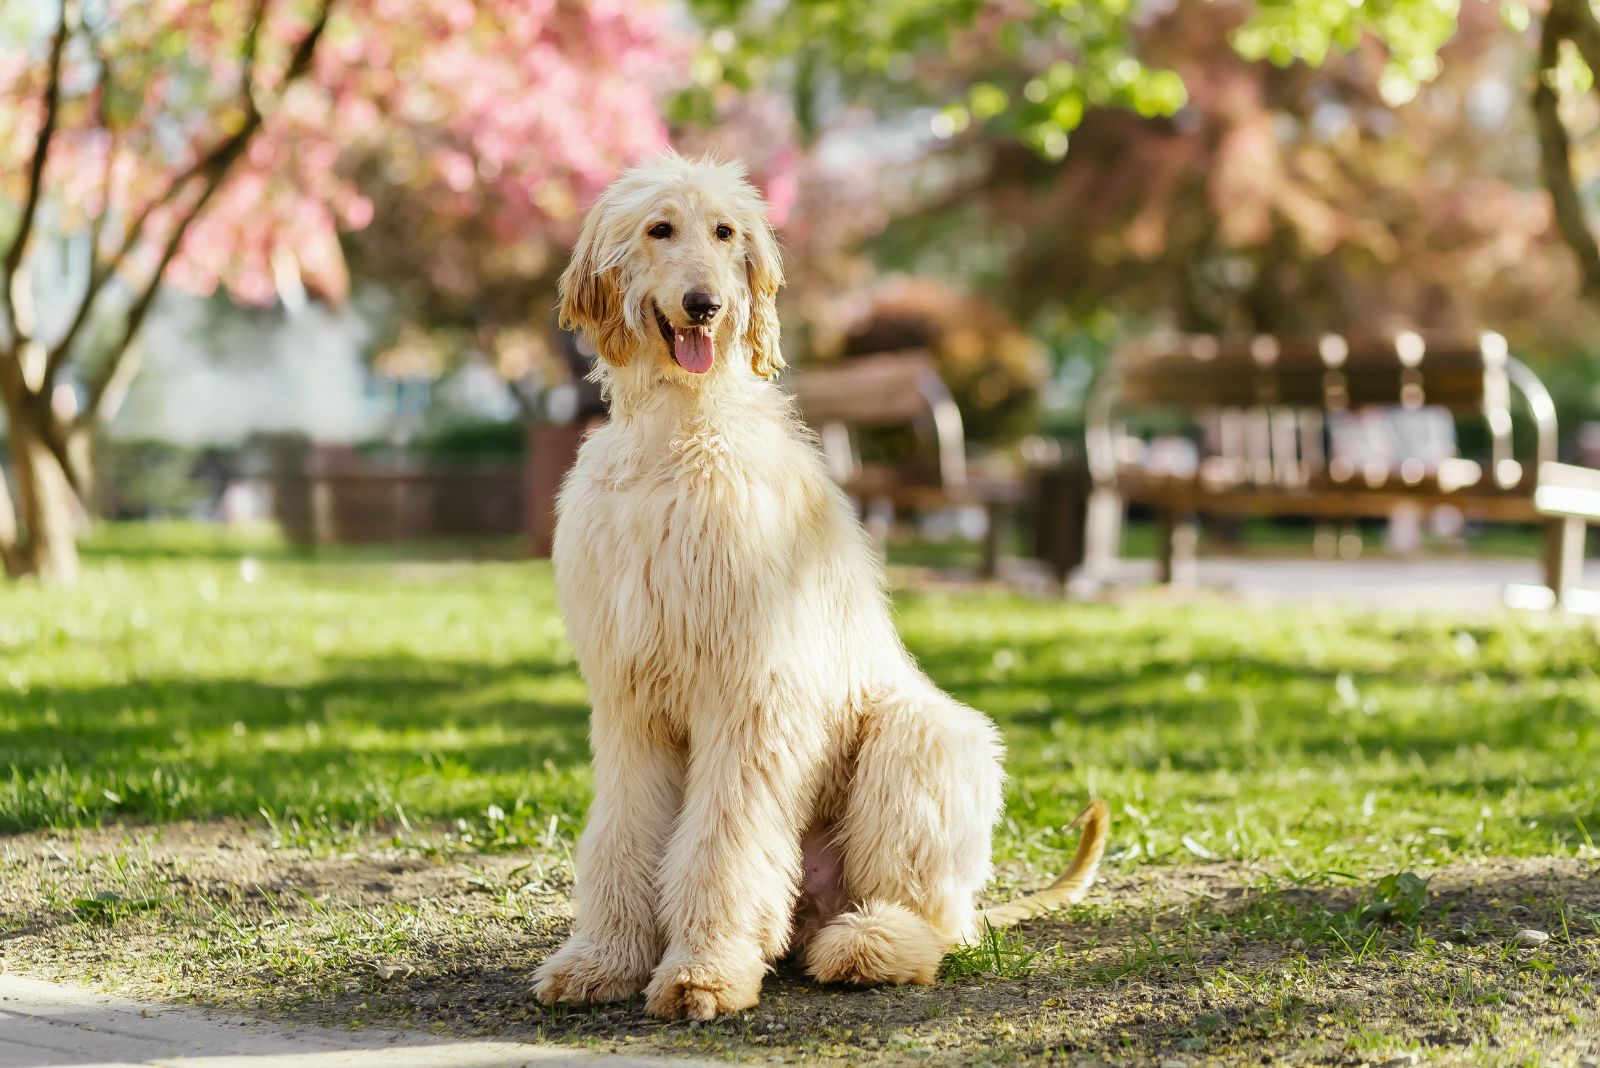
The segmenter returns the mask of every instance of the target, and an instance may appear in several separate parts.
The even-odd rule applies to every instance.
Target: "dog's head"
[[[590,208],[570,264],[560,280],[560,318],[563,328],[579,328],[588,334],[601,358],[613,368],[646,367],[655,377],[676,376],[692,382],[740,372],[745,361],[760,377],[773,378],[783,368],[774,298],[783,282],[781,260],[761,195],[746,181],[742,166],[706,159],[688,160],[673,154],[638,165],[618,178]]]

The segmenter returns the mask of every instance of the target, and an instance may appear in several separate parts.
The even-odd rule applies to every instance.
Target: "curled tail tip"
[[[983,911],[980,917],[983,924],[994,929],[1011,926],[1049,911],[1079,902],[1086,896],[1094,881],[1107,843],[1110,820],[1109,808],[1103,800],[1094,799],[1068,824],[1067,830],[1082,828],[1082,835],[1072,861],[1066,870],[1045,889]]]
[[[1109,826],[1110,816],[1109,807],[1102,799],[1093,799],[1078,813],[1068,825],[1068,829],[1074,829],[1092,823],[1101,825],[1102,829]]]
[[[1108,838],[1110,815],[1108,806],[1102,800],[1094,799],[1074,818],[1069,828],[1083,828],[1079,844],[1069,868],[1047,890],[1056,892],[1056,896],[1064,903],[1074,903],[1085,896],[1095,880]]]

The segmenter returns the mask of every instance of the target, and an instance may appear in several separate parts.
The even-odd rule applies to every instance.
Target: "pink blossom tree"
[[[91,486],[91,435],[114,414],[138,366],[140,329],[164,284],[203,294],[223,287],[235,300],[263,304],[294,288],[338,299],[349,287],[340,236],[372,223],[379,190],[403,189],[437,218],[469,220],[512,242],[571,222],[581,205],[628,159],[664,143],[656,95],[679,55],[656,7],[622,0],[63,0],[56,9],[40,5],[0,33],[0,203],[15,208],[0,224],[0,397],[7,420],[14,487],[0,482],[0,557],[8,574],[67,581],[76,573],[75,504]],[[41,284],[39,265],[52,256],[85,265],[65,296]]]

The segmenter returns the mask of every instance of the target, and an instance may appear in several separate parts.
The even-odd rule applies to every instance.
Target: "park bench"
[[[982,474],[968,465],[961,415],[931,356],[920,349],[850,358],[795,373],[787,380],[805,420],[817,432],[831,476],[860,507],[881,544],[896,513],[918,513],[952,505],[975,504],[986,509],[988,520],[982,548],[982,573],[992,576],[996,569],[1002,532],[1022,490],[1017,479]],[[890,459],[862,458],[862,430],[909,428],[914,446],[907,454]]]
[[[1471,338],[1428,336],[1407,332],[1385,341],[1326,336],[1305,341],[1262,336],[1236,341],[1205,337],[1146,340],[1120,349],[1091,395],[1085,433],[1093,494],[1088,507],[1088,556],[1110,555],[1126,505],[1142,505],[1159,518],[1159,572],[1162,582],[1191,581],[1199,516],[1295,516],[1330,521],[1385,518],[1402,508],[1453,506],[1467,519],[1535,523],[1546,531],[1544,602],[1567,604],[1582,573],[1586,525],[1600,520],[1600,471],[1558,462],[1555,408],[1545,387],[1494,332]],[[1456,421],[1481,420],[1488,441],[1486,454],[1473,458],[1423,451],[1355,458],[1332,449],[1336,428],[1373,409],[1401,412],[1441,411]],[[1133,413],[1179,418],[1193,447],[1185,463],[1181,449],[1161,454],[1125,428]]]

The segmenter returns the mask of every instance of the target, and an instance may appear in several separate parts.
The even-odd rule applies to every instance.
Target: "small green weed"
[[[949,982],[960,982],[982,977],[1006,979],[1022,978],[1031,974],[1048,954],[1030,944],[1023,934],[1015,929],[996,929],[986,923],[983,932],[972,942],[960,944],[944,958],[941,975]],[[1060,956],[1059,944],[1054,955]]]

